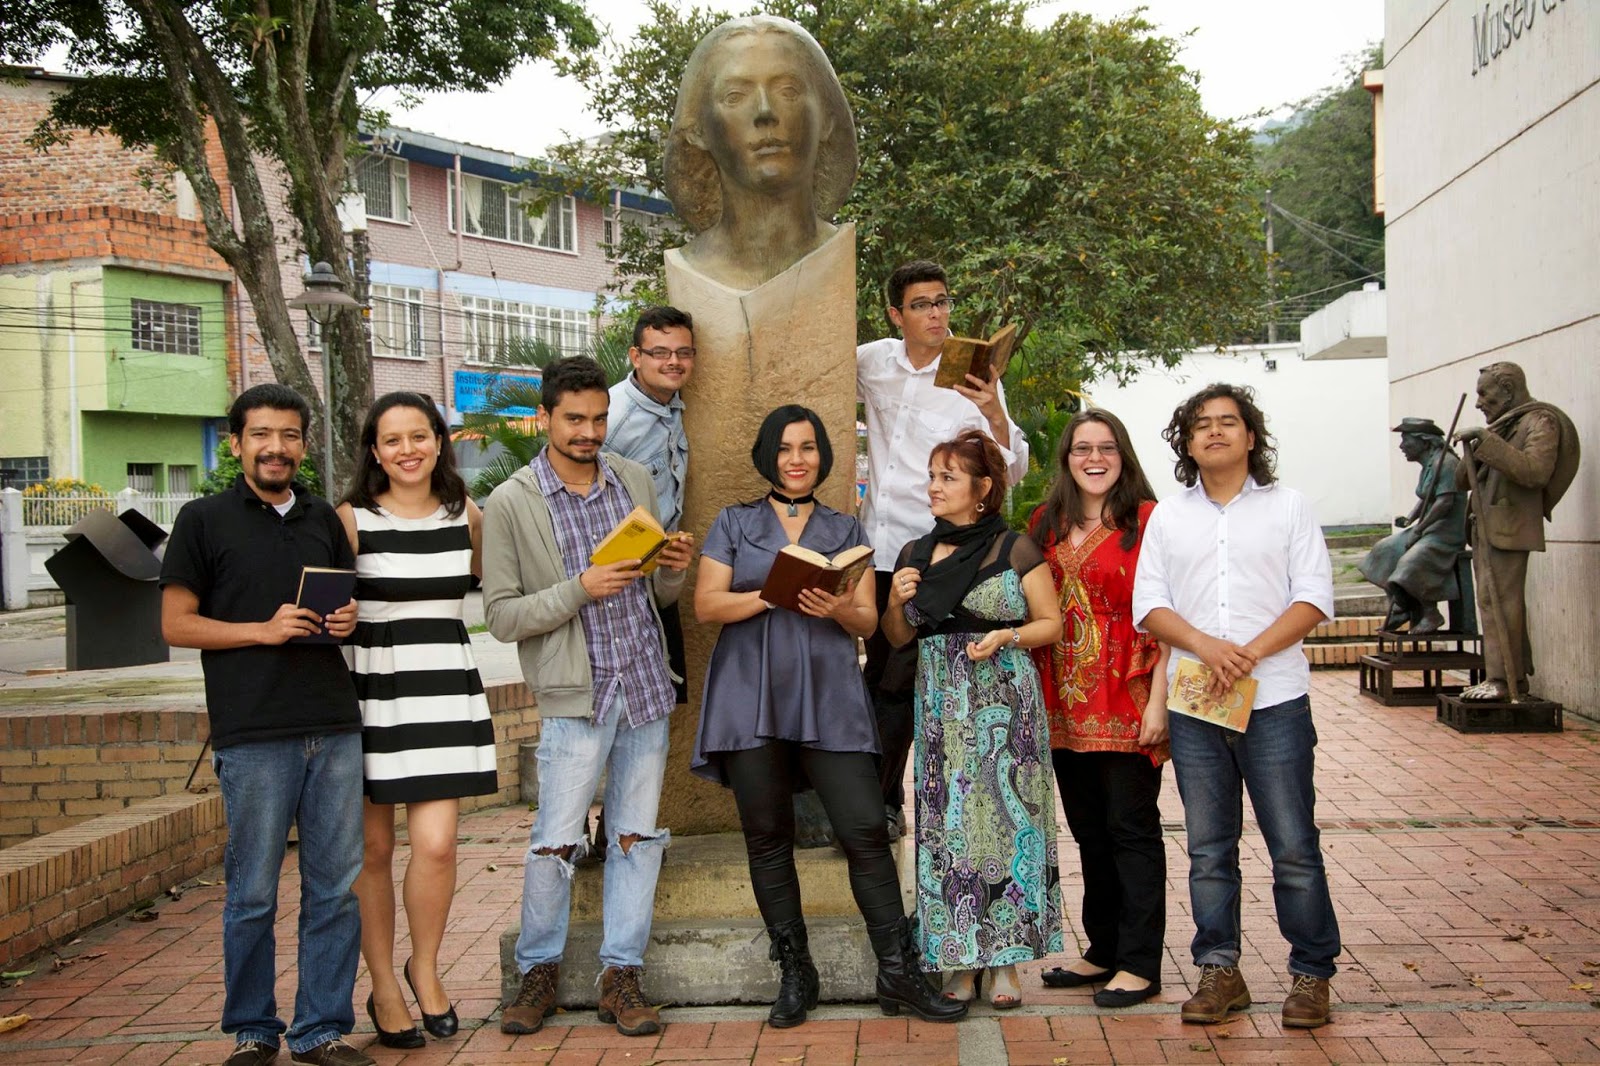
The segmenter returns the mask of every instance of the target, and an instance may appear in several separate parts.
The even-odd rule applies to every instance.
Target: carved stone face
[[[690,140],[710,154],[719,169],[724,186],[740,186],[752,191],[779,192],[813,180],[824,118],[802,51],[786,34],[774,32],[739,33],[720,44],[709,68],[715,72],[703,112],[699,134]]]

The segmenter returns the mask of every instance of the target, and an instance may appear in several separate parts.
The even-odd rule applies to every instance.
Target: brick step
[[[1382,625],[1383,617],[1376,615],[1363,615],[1351,617],[1337,617],[1319,624],[1306,639],[1306,645],[1321,644],[1333,644],[1354,641],[1374,640]]]
[[[1357,641],[1345,643],[1312,643],[1308,641],[1303,649],[1310,665],[1314,668],[1353,668],[1358,666],[1363,656],[1374,655],[1377,651],[1376,641]]]

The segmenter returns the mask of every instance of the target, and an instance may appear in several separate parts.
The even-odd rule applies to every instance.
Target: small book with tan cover
[[[996,379],[1002,377],[1017,346],[1017,326],[1013,323],[1004,326],[987,340],[952,336],[944,341],[934,383],[938,387],[953,388],[957,385],[969,385],[965,378],[968,373],[987,381],[992,370]]]
[[[836,596],[853,587],[871,563],[874,549],[867,545],[860,545],[847,549],[830,559],[818,552],[795,545],[787,545],[778,552],[761,591],[761,599],[800,613],[799,596],[804,589],[811,588]]]
[[[1169,691],[1167,706],[1169,711],[1212,723],[1237,732],[1246,730],[1258,685],[1256,679],[1247,676],[1238,680],[1220,700],[1207,691],[1213,679],[1213,671],[1198,660],[1180,657]]]

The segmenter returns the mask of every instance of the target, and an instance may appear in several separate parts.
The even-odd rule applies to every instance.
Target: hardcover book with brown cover
[[[761,591],[761,599],[800,613],[799,596],[804,589],[813,588],[836,596],[853,586],[871,563],[874,549],[867,545],[859,545],[846,550],[829,559],[816,551],[795,545],[787,545],[778,552]]]
[[[967,385],[966,377],[968,373],[987,381],[992,369],[997,379],[1003,376],[1017,345],[1017,329],[1015,323],[1004,326],[987,340],[952,336],[946,339],[941,351],[940,365],[936,373],[934,384],[938,387],[953,388],[957,385]]]

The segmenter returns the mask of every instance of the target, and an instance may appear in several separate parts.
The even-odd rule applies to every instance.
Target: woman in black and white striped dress
[[[446,425],[430,399],[417,393],[396,392],[377,399],[365,419],[356,471],[338,512],[357,554],[359,621],[345,648],[362,708],[365,781],[365,862],[355,886],[362,917],[362,950],[374,983],[366,1008],[385,1047],[415,1048],[425,1044],[411,1017],[394,970],[395,892],[392,864],[395,841],[395,803],[406,803],[411,853],[404,880],[404,898],[413,951],[402,970],[428,1031],[439,1038],[455,1034],[459,1020],[438,976],[438,954],[455,887],[458,798],[496,792],[495,740],[488,707],[463,620],[463,599],[479,573],[480,515],[456,469]]]

